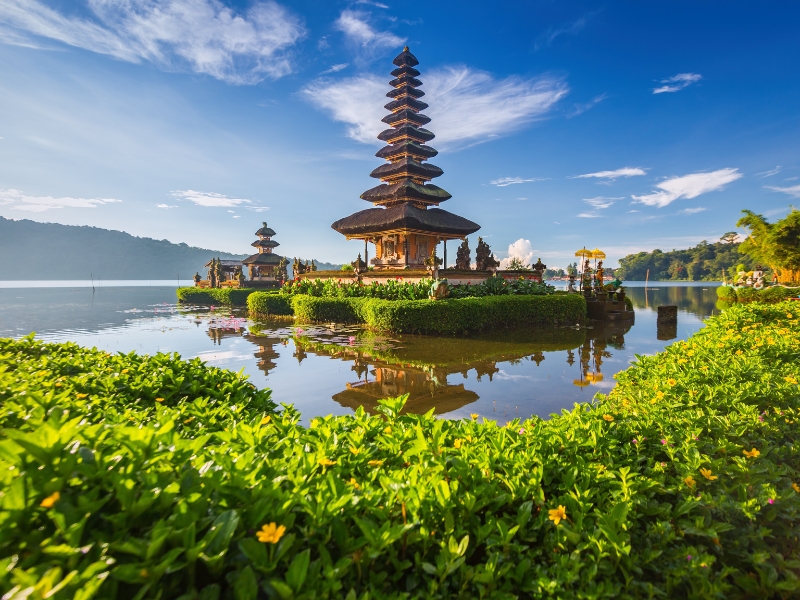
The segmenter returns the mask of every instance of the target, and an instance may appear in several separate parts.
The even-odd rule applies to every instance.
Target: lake
[[[199,357],[209,365],[243,371],[258,388],[271,388],[275,402],[293,404],[308,421],[312,416],[349,413],[361,406],[370,411],[381,397],[409,394],[406,410],[418,412],[434,411],[445,418],[462,418],[474,413],[502,422],[537,415],[543,417],[591,399],[598,392],[607,392],[614,386],[613,374],[625,369],[639,355],[656,353],[675,340],[685,339],[703,326],[703,320],[716,312],[716,283],[654,282],[625,282],[637,316],[634,325],[618,326],[595,324],[580,328],[571,327],[505,331],[459,338],[406,335],[380,336],[358,327],[328,325],[302,326],[290,322],[258,323],[247,320],[245,311],[220,308],[176,306],[174,285],[125,285],[125,281],[93,288],[80,283],[59,282],[59,287],[14,287],[0,282],[0,337],[20,337],[35,331],[38,339],[56,342],[68,341],[113,352],[176,352],[185,358]],[[659,335],[656,329],[656,307],[668,304],[679,306],[677,331]]]

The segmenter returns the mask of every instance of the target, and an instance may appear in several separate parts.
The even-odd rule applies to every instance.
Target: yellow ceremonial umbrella
[[[601,250],[599,248],[595,248],[591,253],[591,257],[595,259],[602,259],[606,258],[606,254]]]
[[[576,257],[586,257],[591,258],[592,256],[592,251],[588,250],[585,247],[580,250],[578,250],[575,254]]]
[[[573,385],[580,387],[585,387],[591,384],[589,383],[591,382],[583,380],[575,379],[573,381]]]

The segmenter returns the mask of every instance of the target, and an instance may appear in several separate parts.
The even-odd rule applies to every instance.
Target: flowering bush
[[[800,509],[800,383],[800,329],[794,303],[737,306],[714,318],[698,334],[636,364],[618,376],[618,385],[608,396],[548,419],[502,424],[477,417],[453,422],[426,415],[400,415],[403,399],[383,401],[382,414],[316,418],[305,428],[291,407],[276,413],[267,392],[257,391],[238,375],[172,356],[112,355],[67,344],[0,340],[0,575],[0,590],[7,598],[172,598],[451,597],[696,597],[713,598],[796,597],[800,592],[798,544]]]

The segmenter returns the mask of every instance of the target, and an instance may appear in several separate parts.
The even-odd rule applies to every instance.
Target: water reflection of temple
[[[207,330],[207,334],[216,345],[221,345],[223,339],[233,337],[241,337],[244,330],[244,328],[232,328],[210,327]]]
[[[602,371],[603,360],[612,356],[607,347],[619,350],[624,349],[624,336],[630,329],[630,325],[611,323],[596,323],[591,335],[587,335],[582,343],[578,348],[578,361],[580,365],[580,378],[573,380],[573,384],[579,387],[584,387],[604,381],[604,375]],[[571,349],[568,353],[567,363],[571,366],[575,363],[575,355]]]

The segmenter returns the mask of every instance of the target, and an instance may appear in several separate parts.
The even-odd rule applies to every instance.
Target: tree
[[[730,232],[724,233],[724,235],[720,237],[720,242],[727,244],[732,244],[736,242],[738,238],[738,233],[734,231]]]
[[[508,265],[507,270],[518,271],[529,271],[531,270],[530,266],[525,264],[521,259],[517,257],[513,257]]]
[[[737,222],[737,227],[744,227],[748,229],[749,235],[739,248],[740,252],[749,256],[756,261],[768,265],[777,276],[780,283],[796,285],[800,283],[800,210],[793,207],[790,213],[784,218],[772,224],[765,220],[763,216],[748,210],[741,211],[746,215]]]

